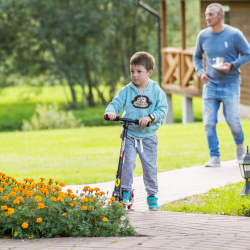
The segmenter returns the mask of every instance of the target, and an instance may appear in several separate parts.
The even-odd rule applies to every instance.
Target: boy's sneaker
[[[206,168],[207,167],[221,167],[220,160],[220,158],[218,157],[212,157],[208,160],[209,161],[204,164]]]
[[[123,192],[123,204],[128,204],[131,196],[130,192],[129,192],[125,190]]]
[[[236,144],[236,160],[243,160],[244,157],[246,153],[245,145],[244,141],[242,144]]]
[[[150,211],[158,211],[159,209],[159,207],[157,203],[158,199],[158,198],[152,195],[148,196],[150,197],[147,197],[147,201],[149,208]]]

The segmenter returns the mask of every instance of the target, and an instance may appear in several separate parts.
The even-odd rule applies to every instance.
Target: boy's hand
[[[105,114],[108,115],[108,116],[110,120],[114,120],[116,118],[116,114],[111,112],[109,112]]]
[[[140,118],[139,123],[139,125],[143,127],[147,126],[148,122],[151,122],[151,118],[148,116]]]

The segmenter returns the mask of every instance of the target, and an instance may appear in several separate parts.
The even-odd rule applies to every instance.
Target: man
[[[236,160],[241,159],[245,154],[244,135],[239,117],[240,82],[240,72],[239,67],[250,61],[250,50],[249,45],[243,34],[237,29],[223,23],[224,12],[221,4],[213,3],[208,6],[205,13],[208,28],[201,31],[198,35],[194,54],[193,58],[196,71],[204,83],[203,92],[203,111],[206,135],[211,158],[205,164],[206,167],[220,167],[220,159],[219,142],[216,130],[217,121],[217,115],[220,103],[223,103],[223,112],[226,120],[231,130],[236,146]],[[206,70],[203,66],[203,54],[205,54],[206,64]],[[218,63],[224,59],[225,62],[220,65]]]

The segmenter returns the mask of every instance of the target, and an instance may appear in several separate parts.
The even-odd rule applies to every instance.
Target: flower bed
[[[20,183],[3,173],[0,173],[0,237],[23,238],[61,237],[73,236],[90,237],[125,236],[137,236],[137,233],[131,225],[122,204],[118,202],[112,196],[109,201],[104,192],[97,188],[92,189],[88,186],[84,186],[83,192],[78,195],[73,194],[72,190],[67,189],[67,192],[62,192],[62,188],[66,185],[50,178],[46,185],[44,178],[40,178],[40,182],[35,183],[33,179],[24,179],[24,183]]]

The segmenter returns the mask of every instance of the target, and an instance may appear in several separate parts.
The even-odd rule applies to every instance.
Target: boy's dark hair
[[[154,69],[155,61],[154,57],[150,54],[146,52],[137,52],[131,57],[130,61],[130,65],[141,65],[145,67],[147,71],[153,70]]]

